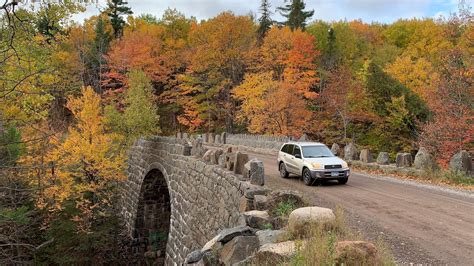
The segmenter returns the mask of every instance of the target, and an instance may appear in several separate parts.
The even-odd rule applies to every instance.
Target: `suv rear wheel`
[[[282,162],[280,162],[279,167],[280,176],[283,178],[288,178],[289,174],[286,169],[286,167],[284,163]]]
[[[312,178],[310,170],[308,168],[304,168],[303,173],[303,180],[305,184],[305,185],[309,186],[313,184],[314,183],[314,179]]]

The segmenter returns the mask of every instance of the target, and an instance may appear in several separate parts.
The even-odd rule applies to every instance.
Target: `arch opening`
[[[152,264],[164,265],[166,254],[166,247],[170,228],[171,206],[169,189],[165,178],[162,172],[157,169],[152,169],[145,177],[141,187],[135,224],[134,238],[139,241],[141,257],[149,261],[151,259],[155,262]]]

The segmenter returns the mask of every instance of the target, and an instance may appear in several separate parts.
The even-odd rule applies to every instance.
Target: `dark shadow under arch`
[[[134,238],[138,240],[140,244],[140,252],[144,259],[148,260],[152,259],[154,265],[164,265],[166,253],[166,248],[170,227],[171,206],[169,189],[165,178],[162,172],[157,169],[152,169],[146,175],[142,183],[135,224]]]

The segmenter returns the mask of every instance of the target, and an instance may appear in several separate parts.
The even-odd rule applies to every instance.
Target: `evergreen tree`
[[[106,63],[104,56],[107,52],[109,48],[112,37],[106,29],[106,21],[100,16],[97,21],[95,28],[95,37],[90,45],[86,60],[87,71],[86,76],[87,77],[85,81],[86,85],[93,87],[96,92],[101,92],[100,86],[101,76],[104,70]]]
[[[260,42],[262,41],[266,34],[273,24],[273,20],[271,18],[271,14],[270,8],[271,6],[268,0],[262,0],[262,1],[260,9],[262,15],[259,19],[258,37]]]
[[[130,7],[126,6],[128,2],[121,0],[109,0],[108,2],[108,6],[106,10],[107,15],[110,17],[111,23],[114,30],[114,34],[115,38],[119,38],[122,34],[123,27],[125,23],[124,19],[120,16],[125,15],[129,15],[133,13]]]
[[[288,26],[293,30],[298,29],[304,30],[306,26],[306,20],[310,18],[314,15],[314,10],[308,11],[304,10],[306,5],[303,0],[290,0],[291,2],[282,7],[278,7],[277,10],[279,10],[281,15],[288,19],[282,24]]]

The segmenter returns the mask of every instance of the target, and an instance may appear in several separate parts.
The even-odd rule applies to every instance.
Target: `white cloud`
[[[307,9],[315,9],[315,14],[313,19],[320,19],[328,21],[347,19],[347,20],[360,19],[367,22],[377,21],[390,23],[400,18],[413,18],[432,17],[438,14],[448,14],[456,10],[458,0],[306,0]],[[243,15],[252,12],[257,13],[260,5],[260,0],[129,0],[129,4],[132,8],[135,14],[149,13],[159,17],[162,15],[164,10],[169,7],[175,8],[184,13],[189,17],[193,16],[198,19],[204,19],[212,17],[224,11],[230,10],[237,14]],[[81,21],[85,18],[98,13],[97,7],[90,5],[85,13],[73,16],[76,21]],[[284,0],[270,0],[274,13],[274,19],[282,21],[282,17],[275,11],[276,7],[284,5]],[[99,0],[98,7],[105,7],[106,0]],[[474,0],[468,0],[469,2],[474,3]]]

